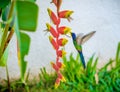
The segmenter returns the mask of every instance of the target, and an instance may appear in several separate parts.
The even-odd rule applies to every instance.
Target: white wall
[[[101,66],[106,63],[109,58],[115,58],[115,56],[117,44],[120,40],[120,35],[119,37],[120,31],[120,0],[63,0],[63,4],[62,5],[61,10],[69,9],[74,11],[73,17],[75,19],[69,23],[65,20],[62,21],[61,25],[66,25],[72,28],[72,31],[76,33],[87,33],[91,31],[96,30],[96,34],[87,42],[83,45],[83,51],[86,61],[94,52],[98,57],[99,55],[99,66]],[[26,56],[26,60],[28,61],[28,66],[31,70],[32,75],[37,75],[41,67],[46,66],[47,68],[50,67],[50,61],[56,60],[55,59],[55,52],[52,47],[48,39],[49,34],[45,35],[46,34],[42,31],[47,28],[46,27],[45,23],[50,21],[48,14],[46,9],[49,7],[50,8],[54,10],[55,10],[55,7],[49,3],[51,1],[49,0],[37,0],[37,4],[39,5],[40,9],[37,32],[33,33],[29,33],[31,37],[31,45],[30,52],[28,56]],[[20,74],[17,62],[16,51],[16,36],[14,36],[10,44],[10,50],[9,54],[8,63],[9,73],[11,78],[18,78]],[[71,52],[73,52],[76,56],[76,51],[73,46],[71,38],[67,38],[70,40],[66,46],[66,50],[68,53],[68,57]],[[6,77],[5,72],[5,68],[0,68],[0,80],[5,78]]]

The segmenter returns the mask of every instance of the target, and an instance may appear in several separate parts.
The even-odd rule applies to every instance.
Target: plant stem
[[[28,72],[26,77],[25,82],[28,82],[28,80],[30,73],[30,69],[28,69]]]
[[[6,24],[4,32],[2,36],[1,44],[0,47],[1,45],[0,50],[0,59],[2,56],[5,44],[6,40],[5,42],[8,32],[10,23],[9,23],[7,24]],[[12,16],[13,12],[15,3],[15,0],[13,0],[11,4],[10,10],[8,16],[8,21]]]
[[[8,45],[14,33],[14,29],[12,27],[11,30],[9,34],[5,43],[5,45],[2,53],[4,53],[4,52]]]
[[[2,10],[2,9],[0,9],[0,16],[1,18]]]
[[[6,63],[6,72],[7,78],[8,88],[9,92],[11,92],[10,85],[10,79],[9,78],[8,67]]]

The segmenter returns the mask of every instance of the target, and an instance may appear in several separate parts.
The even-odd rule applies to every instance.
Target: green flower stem
[[[5,44],[8,32],[10,23],[9,23],[7,24],[6,24],[4,32],[2,36],[1,44],[0,51],[0,59],[2,57]],[[11,4],[10,11],[9,10],[8,21],[12,16],[13,12],[15,3],[15,0],[13,0]]]

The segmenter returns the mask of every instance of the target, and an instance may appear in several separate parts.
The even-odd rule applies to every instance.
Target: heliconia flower
[[[61,62],[59,61],[55,63],[57,64],[56,65],[61,69],[62,69],[66,66]]]
[[[62,56],[66,55],[66,52],[63,50],[59,50],[58,49],[57,54],[59,57],[64,57]]]
[[[49,31],[56,39],[59,35],[58,34],[52,26],[48,23],[46,23],[47,28],[48,29],[44,31]]]
[[[60,27],[59,26],[58,31],[59,33],[64,35],[72,33],[71,32],[71,28],[64,26]]]
[[[59,17],[62,18],[66,18],[70,23],[70,20],[72,20],[71,14],[74,12],[69,10],[63,10],[65,11],[60,11],[58,14]]]
[[[55,82],[55,89],[58,88],[58,87],[60,84],[61,79],[58,77]]]
[[[66,81],[63,75],[59,72],[58,73],[58,78],[61,79],[62,82],[66,82]]]
[[[57,17],[52,10],[48,8],[47,10],[50,17],[53,23],[56,25],[60,23],[60,19],[57,18]]]
[[[66,80],[64,76],[63,75],[61,80],[62,82],[66,82]]]
[[[51,3],[54,3],[57,8],[57,13],[60,9],[60,5],[61,7],[62,0],[52,0]]]
[[[52,36],[49,36],[49,39],[51,43],[54,48],[54,49],[58,50],[59,46],[58,45]]]
[[[57,71],[58,72],[60,68],[53,62],[51,62],[52,67],[56,70],[54,71]]]
[[[61,46],[67,45],[65,44],[69,41],[67,39],[63,38],[62,38],[58,40],[58,44]]]

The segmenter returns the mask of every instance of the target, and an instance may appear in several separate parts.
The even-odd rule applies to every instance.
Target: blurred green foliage
[[[103,66],[102,68],[98,69],[97,68],[98,58],[94,58],[94,55],[89,59],[87,63],[87,67],[85,71],[83,68],[78,54],[76,58],[73,57],[73,54],[70,55],[69,60],[65,57],[64,56],[63,61],[65,65],[65,66],[64,70],[62,72],[64,76],[66,79],[66,83],[61,83],[59,87],[56,90],[54,87],[54,83],[57,76],[57,74],[53,72],[54,73],[48,73],[45,68],[43,68],[39,71],[41,71],[39,75],[39,81],[34,79],[34,80],[26,82],[29,84],[25,86],[25,84],[19,84],[19,82],[17,81],[13,82],[11,86],[11,88],[13,91],[14,92],[24,92],[29,91],[26,89],[29,89],[30,92],[120,92],[120,44],[119,42],[116,54],[116,60],[110,59],[108,63]],[[5,86],[0,85],[0,90],[1,92],[5,92],[6,89],[7,91],[7,87]],[[98,81],[95,79],[98,78]],[[95,76],[97,75],[98,77]]]
[[[8,37],[11,33],[11,29],[15,30],[13,32],[13,33],[15,32],[17,37],[18,59],[19,66],[20,68],[21,78],[22,82],[25,82],[25,74],[27,67],[27,61],[24,60],[25,54],[26,56],[29,52],[30,44],[30,36],[26,33],[23,31],[35,32],[37,27],[38,17],[38,11],[39,7],[38,6],[35,2],[37,0],[0,0],[0,18],[3,20],[0,23],[0,55],[0,66],[5,67],[6,67],[7,63],[7,59],[9,50],[9,41],[12,39]],[[5,52],[4,50],[5,48]],[[11,36],[12,38],[12,35]]]

